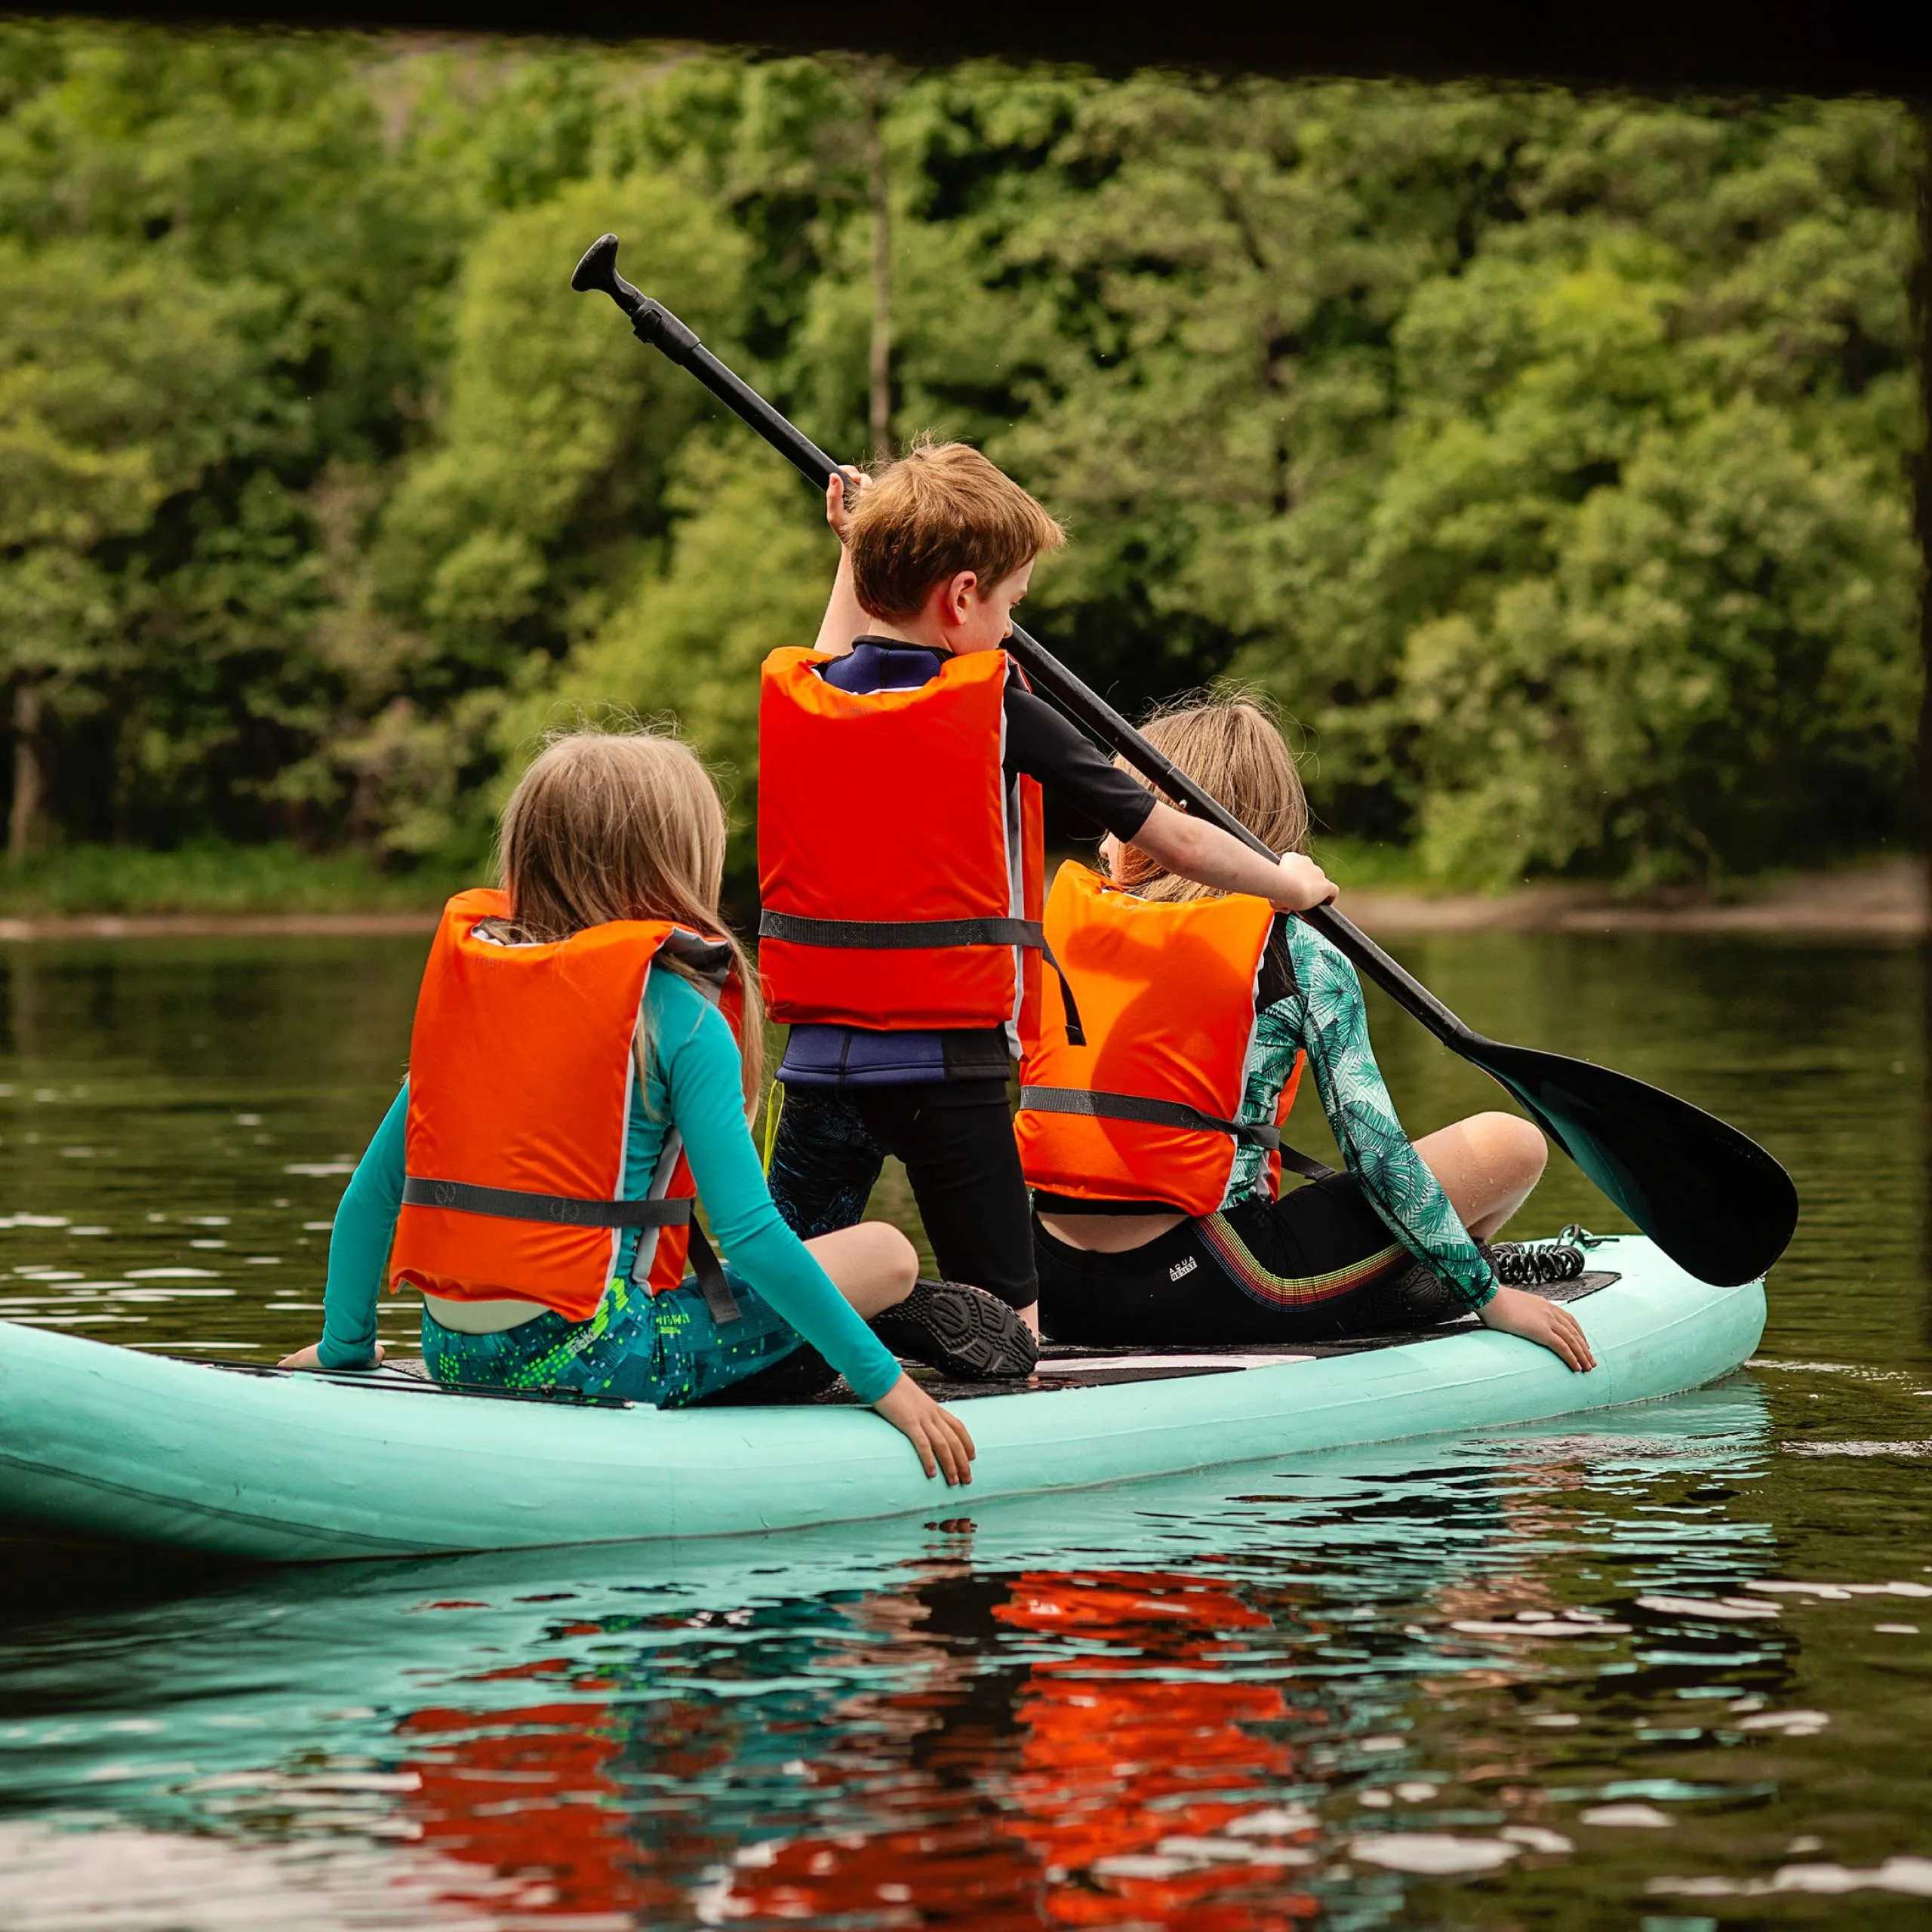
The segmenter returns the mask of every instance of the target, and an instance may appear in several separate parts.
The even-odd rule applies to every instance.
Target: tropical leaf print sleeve
[[[1349,1171],[1380,1218],[1414,1254],[1429,1264],[1472,1310],[1485,1304],[1495,1291],[1493,1277],[1434,1175],[1415,1152],[1398,1117],[1372,1050],[1360,984],[1352,965],[1334,948],[1297,920],[1289,921],[1291,955],[1299,992],[1275,1004],[1262,1017],[1263,1034],[1292,1034],[1294,1044],[1306,1051],[1321,1106]]]

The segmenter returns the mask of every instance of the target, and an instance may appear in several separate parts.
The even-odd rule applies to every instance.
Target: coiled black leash
[[[1578,1278],[1585,1270],[1586,1249],[1599,1245],[1602,1238],[1592,1235],[1577,1224],[1571,1224],[1550,1241],[1524,1243],[1476,1244],[1488,1260],[1498,1282],[1506,1286],[1527,1288],[1553,1286]]]

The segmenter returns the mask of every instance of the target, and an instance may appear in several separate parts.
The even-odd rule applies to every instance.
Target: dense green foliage
[[[1918,422],[1907,312],[1912,123],[1887,103],[1663,104],[1532,90],[1132,78],[974,66],[914,75],[831,60],[420,48],[353,40],[21,24],[0,28],[0,632],[20,765],[13,841],[285,840],[408,865],[478,851],[501,787],[538,731],[583,712],[675,713],[751,801],[757,660],[813,631],[832,553],[811,500],[780,463],[567,280],[577,252],[605,228],[625,237],[623,263],[835,450],[863,449],[875,301],[866,117],[878,117],[890,195],[892,424],[978,440],[1073,524],[1077,543],[1040,573],[1035,626],[1130,706],[1229,672],[1275,694],[1303,731],[1318,808],[1341,831],[1412,841],[1437,873],[1489,879],[1578,869],[1644,880],[1752,866],[1893,835],[1906,816],[1918,674],[1906,473]]]
[[[229,918],[259,915],[280,920],[316,914],[389,915],[423,931],[433,926],[436,911],[448,894],[475,882],[472,865],[429,863],[401,870],[382,866],[367,852],[355,847],[318,855],[280,841],[240,843],[197,840],[162,851],[123,844],[72,844],[0,867],[0,919],[56,920],[105,917]]]

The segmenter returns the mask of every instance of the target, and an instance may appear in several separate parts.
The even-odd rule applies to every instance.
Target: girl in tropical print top
[[[1103,1201],[1036,1186],[1035,1230],[1044,1332],[1059,1341],[1143,1345],[1285,1341],[1417,1328],[1473,1312],[1484,1324],[1540,1343],[1580,1373],[1595,1365],[1580,1325],[1566,1309],[1497,1283],[1482,1247],[1524,1203],[1542,1174],[1546,1152],[1538,1130],[1515,1115],[1489,1112],[1460,1121],[1412,1143],[1403,1129],[1372,1051],[1361,986],[1349,961],[1300,919],[1277,918],[1261,959],[1237,1124],[1269,1124],[1301,1055],[1346,1168],[1273,1198],[1265,1147],[1239,1145],[1219,1208],[1190,1215],[1151,1200]],[[1309,812],[1293,760],[1277,727],[1260,706],[1247,701],[1197,704],[1154,721],[1147,737],[1278,852],[1300,850],[1308,836]],[[1109,838],[1100,851],[1114,883],[1143,902],[1186,901],[1208,891],[1159,868],[1136,849]]]

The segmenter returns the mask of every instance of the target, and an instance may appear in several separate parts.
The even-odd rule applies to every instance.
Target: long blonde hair
[[[511,906],[508,920],[497,922],[499,936],[512,943],[550,943],[608,921],[667,919],[729,946],[744,986],[742,1053],[748,1107],[759,1093],[763,1032],[756,976],[718,912],[728,820],[715,783],[691,748],[668,732],[645,727],[606,731],[580,729],[554,736],[521,778],[500,816],[497,844],[498,879]],[[667,952],[659,962],[689,978],[691,972]]]
[[[1146,723],[1143,734],[1278,854],[1305,850],[1309,829],[1309,810],[1294,758],[1266,701],[1245,696],[1203,702],[1184,700]],[[1214,890],[1168,872],[1134,846],[1109,841],[1109,868],[1115,882],[1145,899],[1172,902],[1215,896]],[[1149,790],[1155,788],[1136,771],[1132,774]]]

